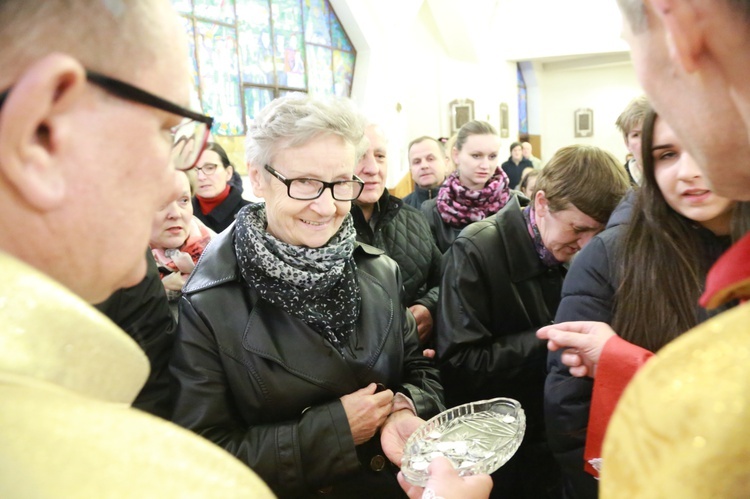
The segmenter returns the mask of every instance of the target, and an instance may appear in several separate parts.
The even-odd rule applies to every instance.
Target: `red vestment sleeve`
[[[588,463],[591,459],[600,458],[605,433],[609,420],[624,389],[636,373],[654,354],[645,349],[623,340],[618,336],[614,336],[606,342],[596,369],[589,419],[584,456],[586,471],[598,478],[598,472]]]

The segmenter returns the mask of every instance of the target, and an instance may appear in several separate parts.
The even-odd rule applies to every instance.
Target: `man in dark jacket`
[[[421,207],[422,203],[437,196],[439,190],[446,177],[447,157],[442,144],[432,137],[422,136],[412,141],[408,147],[408,156],[411,173],[414,184],[414,191],[403,199],[404,203],[417,209]]]
[[[440,280],[440,269],[441,253],[435,245],[427,222],[419,211],[405,204],[401,199],[391,196],[385,186],[388,168],[386,139],[381,129],[374,124],[366,128],[366,135],[370,143],[368,149],[357,166],[356,173],[366,183],[363,192],[352,207],[352,211],[358,240],[379,248],[399,264],[404,280],[404,304],[413,314],[417,322],[420,343],[424,345],[431,336]]]
[[[168,368],[176,327],[176,323],[170,310],[168,300],[160,278],[156,263],[148,249],[146,254],[147,266],[147,275],[139,284],[132,287],[120,289],[96,307],[135,340],[147,356],[151,367],[148,379],[132,405],[137,408],[165,419],[171,418],[172,400],[170,393],[170,380]]]
[[[526,168],[533,168],[533,163],[529,160],[524,158],[523,153],[522,144],[518,142],[513,142],[510,147],[510,156],[508,160],[501,165],[509,179],[509,184],[512,189],[516,189],[521,180],[523,172]]]

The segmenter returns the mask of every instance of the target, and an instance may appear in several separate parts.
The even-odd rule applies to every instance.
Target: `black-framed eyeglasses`
[[[194,168],[196,172],[201,172],[206,176],[210,176],[212,175],[217,171],[218,165],[213,163],[205,163],[205,164],[201,166],[197,166]]]
[[[181,123],[172,129],[173,137],[172,161],[178,170],[189,170],[196,166],[198,160],[208,141],[213,118],[180,106],[123,81],[86,69],[86,77],[89,82],[120,98],[145,105],[186,118]],[[0,109],[1,109],[10,91],[10,88],[0,94]]]
[[[289,179],[284,176],[268,165],[265,165],[265,170],[272,174],[276,178],[287,186],[287,193],[290,198],[298,200],[313,200],[319,198],[326,188],[330,189],[334,199],[340,201],[353,201],[357,199],[363,190],[365,183],[358,177],[354,174],[352,180],[345,180],[330,182],[326,182],[321,180],[308,178],[299,178]]]

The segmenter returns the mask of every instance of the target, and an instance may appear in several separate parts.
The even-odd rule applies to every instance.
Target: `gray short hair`
[[[0,65],[3,69],[2,83],[9,83],[35,61],[53,52],[65,53],[79,60],[85,67],[112,75],[130,75],[139,68],[147,68],[155,63],[164,40],[158,37],[166,31],[162,17],[164,10],[154,9],[160,2],[164,8],[173,9],[166,0],[46,0],[42,2],[25,0],[0,0]]]
[[[247,164],[262,169],[265,164],[270,164],[277,151],[284,148],[301,146],[319,135],[336,135],[355,147],[355,156],[352,161],[359,160],[364,142],[365,120],[349,99],[337,97],[317,98],[301,93],[292,93],[273,101],[260,112],[248,129],[245,145]]]

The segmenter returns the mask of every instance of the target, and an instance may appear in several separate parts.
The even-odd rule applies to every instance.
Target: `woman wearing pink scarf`
[[[168,204],[155,214],[152,226],[150,245],[154,258],[158,266],[166,292],[174,311],[174,306],[181,293],[182,287],[209,241],[214,237],[215,233],[194,216],[191,198],[191,185],[187,175],[181,175],[183,188],[179,197]]]
[[[455,144],[450,153],[458,169],[448,177],[434,200],[423,203],[421,210],[427,218],[439,249],[445,253],[463,228],[472,223],[483,219],[499,211],[510,200],[510,193],[508,177],[502,169],[498,167],[499,159],[500,138],[494,128],[488,123],[480,121],[470,121],[459,130]]]

